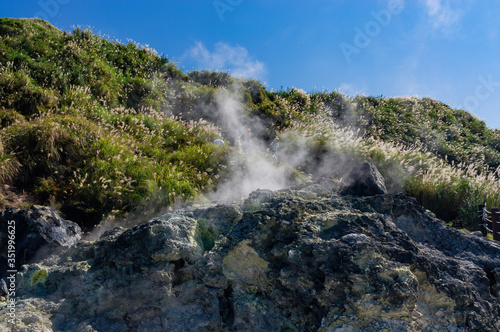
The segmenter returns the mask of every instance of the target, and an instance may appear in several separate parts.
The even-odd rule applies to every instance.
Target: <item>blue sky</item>
[[[8,1],[0,0],[0,17],[38,17],[46,19],[56,27],[70,32],[74,26],[86,27],[124,43],[129,39],[152,48],[178,64],[183,70],[204,69],[228,71],[234,74],[258,79],[270,89],[297,87],[310,92],[322,90],[338,90],[351,96],[355,94],[429,97],[439,100],[453,107],[469,110],[487,123],[490,128],[500,128],[500,21],[497,17],[500,12],[500,0],[313,0],[305,1],[283,0],[178,0],[144,1],[114,0],[107,1],[47,0]]]

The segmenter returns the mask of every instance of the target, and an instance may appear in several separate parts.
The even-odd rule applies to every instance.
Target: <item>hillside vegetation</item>
[[[68,218],[88,227],[95,224],[105,215],[132,212],[153,212],[177,202],[199,199],[201,194],[215,191],[222,182],[229,181],[232,173],[246,157],[234,147],[246,129],[264,146],[276,135],[281,139],[280,160],[290,171],[292,182],[305,176],[344,178],[352,163],[359,160],[368,160],[376,164],[385,177],[389,190],[414,196],[426,207],[445,220],[460,218],[473,230],[476,204],[487,202],[488,206],[500,206],[498,167],[500,163],[500,132],[486,128],[484,123],[465,111],[453,109],[435,100],[415,97],[392,98],[361,96],[349,97],[337,92],[323,91],[310,93],[294,88],[271,92],[257,81],[237,78],[223,72],[196,71],[184,73],[166,58],[148,48],[132,43],[126,45],[95,35],[92,31],[76,29],[70,33],[61,31],[39,19],[3,19],[0,24],[0,181],[20,191],[29,192],[34,202],[54,205]],[[218,136],[218,127],[227,143],[223,148],[212,143]]]

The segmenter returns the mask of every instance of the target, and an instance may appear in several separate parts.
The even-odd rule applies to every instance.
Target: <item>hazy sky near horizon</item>
[[[486,122],[489,128],[500,128],[500,21],[497,17],[500,12],[500,0],[314,0],[306,1],[284,0],[172,0],[118,1],[37,0],[13,1],[0,0],[0,17],[43,18],[62,30],[70,31],[75,27],[90,28],[95,32],[126,43],[130,39],[142,45],[147,45],[176,63],[184,70],[203,69],[229,71],[236,75],[259,79],[270,89],[298,87],[307,91],[336,90],[351,96],[362,94],[377,96],[413,96],[434,98],[456,108],[468,110]]]

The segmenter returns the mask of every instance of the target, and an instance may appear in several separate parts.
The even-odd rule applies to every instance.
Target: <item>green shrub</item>
[[[21,165],[17,159],[13,154],[5,152],[4,144],[0,135],[0,182],[4,183],[11,182],[16,178],[21,168]]]
[[[484,123],[463,110],[454,110],[436,100],[412,97],[392,98],[365,96],[348,97],[341,93],[324,91],[309,94],[295,88],[272,92],[255,80],[243,80],[222,72],[196,71],[185,74],[166,58],[156,55],[153,50],[130,43],[125,45],[107,40],[89,30],[75,29],[72,33],[62,32],[42,20],[0,19],[0,153],[0,182],[13,182],[32,192],[42,202],[55,202],[65,210],[97,218],[108,213],[123,215],[128,212],[157,211],[179,200],[192,200],[204,192],[214,190],[218,183],[229,177],[230,169],[245,168],[230,163],[233,147],[212,145],[218,126],[228,133],[227,142],[236,139],[219,111],[220,97],[232,97],[236,105],[231,119],[253,130],[258,139],[267,140],[278,134],[281,138],[281,151],[291,152],[282,154],[282,161],[301,171],[285,168],[292,178],[303,178],[303,172],[314,176],[345,177],[354,161],[369,160],[377,165],[391,193],[402,191],[417,198],[423,205],[445,220],[462,219],[467,227],[474,228],[476,204],[487,202],[488,207],[500,206],[500,177],[497,169],[500,164],[500,130],[489,130]],[[300,153],[304,158],[294,158]]]
[[[56,106],[58,102],[58,97],[55,91],[47,88],[43,88],[37,85],[33,84],[32,80],[26,71],[21,70],[16,72],[4,70],[0,72],[0,106],[6,108],[13,108],[25,116],[29,116]]]
[[[3,132],[6,138],[6,146],[8,151],[15,154],[22,166],[22,170],[26,184],[33,184],[36,177],[44,177],[49,176],[57,172],[62,175],[67,174],[69,169],[82,162],[86,158],[85,151],[99,135],[99,127],[88,120],[73,116],[48,115],[27,122],[19,123],[7,128]]]
[[[7,127],[14,124],[18,122],[24,122],[25,118],[20,114],[17,111],[9,109],[0,109],[0,129],[3,128]]]

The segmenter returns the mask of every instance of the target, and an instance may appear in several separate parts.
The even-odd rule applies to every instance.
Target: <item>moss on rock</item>
[[[249,285],[261,287],[265,286],[268,282],[268,278],[266,274],[269,270],[268,262],[261,258],[255,250],[255,249],[250,246],[250,240],[244,240],[238,244],[238,246],[228,253],[223,260],[223,270],[224,274],[228,279],[243,282]]]
[[[32,286],[38,283],[45,283],[46,280],[48,276],[48,271],[42,268],[36,272],[35,272],[31,278],[31,284]]]

